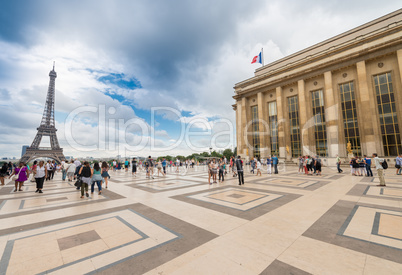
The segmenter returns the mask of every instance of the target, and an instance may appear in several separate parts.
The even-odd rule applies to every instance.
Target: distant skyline
[[[385,1],[380,4],[376,1],[250,1],[139,1],[26,1],[5,1],[0,12],[0,121],[0,157],[20,157],[22,145],[31,145],[42,116],[49,80],[48,74],[56,60],[56,125],[59,141],[65,155],[77,157],[171,155],[188,155],[195,151],[221,150],[235,147],[235,114],[232,108],[235,84],[253,76],[255,70],[261,66],[250,62],[264,47],[265,65],[269,63],[375,19],[400,8],[400,1]],[[51,144],[44,139],[42,146]]]

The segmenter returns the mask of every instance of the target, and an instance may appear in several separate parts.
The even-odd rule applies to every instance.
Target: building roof
[[[374,20],[336,36],[314,45],[290,55],[266,65],[260,68],[256,69],[254,77],[248,79],[238,83],[234,87],[237,94],[241,93],[243,88],[249,85],[282,73],[302,66],[306,64],[333,56],[337,53],[344,51],[349,48],[352,48],[377,38],[385,33],[400,31],[402,28],[402,8],[391,13]],[[402,37],[397,35],[400,41]]]

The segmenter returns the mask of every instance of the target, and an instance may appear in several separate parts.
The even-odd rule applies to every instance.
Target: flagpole
[[[262,57],[262,66],[264,66],[264,59],[263,48],[261,49]]]

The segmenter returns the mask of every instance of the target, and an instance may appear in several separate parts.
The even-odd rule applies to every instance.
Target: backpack
[[[388,165],[385,159],[384,160],[381,164],[384,170],[386,170],[388,167]]]

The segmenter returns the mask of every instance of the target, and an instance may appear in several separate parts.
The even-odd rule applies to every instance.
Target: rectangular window
[[[253,106],[251,107],[252,117],[252,136],[253,152],[254,156],[259,158],[260,156],[260,144],[259,129],[258,110],[258,106]]]
[[[298,96],[288,97],[289,116],[290,130],[291,145],[292,153],[292,157],[297,157],[301,155],[301,147],[300,130],[299,123],[298,100]]]
[[[340,84],[339,89],[341,97],[341,103],[343,119],[344,129],[345,142],[348,143],[350,142],[352,151],[354,155],[361,155],[361,147],[359,131],[357,116],[356,101],[355,99],[354,84],[353,82],[347,82],[349,83]]]
[[[379,117],[385,156],[397,156],[400,152],[402,154],[401,141],[397,116],[395,100],[392,83],[391,72],[382,74],[374,76],[374,84],[376,95]]]
[[[312,102],[313,112],[315,127],[316,152],[317,155],[322,156],[328,156],[327,140],[325,120],[325,114],[324,105],[323,90],[312,91]]]
[[[278,132],[277,110],[277,107],[276,102],[270,102],[269,104],[268,102],[269,122],[270,135],[271,143],[271,155],[275,155],[278,156],[279,154]]]

